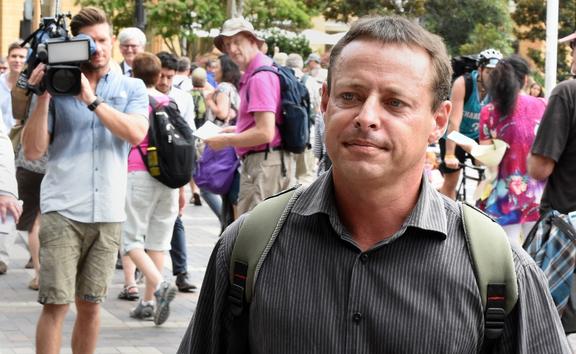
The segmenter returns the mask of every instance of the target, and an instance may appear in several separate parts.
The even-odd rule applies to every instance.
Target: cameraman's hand
[[[87,105],[91,104],[96,98],[96,96],[87,77],[82,72],[81,77],[81,90],[79,94],[76,98],[83,102]]]
[[[39,63],[35,69],[32,72],[29,78],[28,79],[28,86],[31,87],[35,87],[39,86],[43,79],[45,74],[46,69],[46,65],[42,63]],[[39,97],[43,97],[48,98],[50,97],[49,93],[46,91]]]

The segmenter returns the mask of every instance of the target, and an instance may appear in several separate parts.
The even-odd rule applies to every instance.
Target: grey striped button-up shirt
[[[331,173],[326,173],[300,195],[259,273],[250,310],[249,340],[252,353],[475,353],[482,348],[484,327],[482,304],[467,248],[458,204],[439,195],[424,179],[418,203],[399,232],[365,252],[360,250],[340,219],[335,201]],[[519,298],[517,307],[507,319],[503,337],[496,353],[570,353],[569,348],[542,272],[523,250],[514,249],[514,259],[518,278]],[[228,287],[228,265],[234,239],[242,222],[242,218],[226,231],[211,257],[195,314],[178,353],[224,353],[230,325],[226,299]]]

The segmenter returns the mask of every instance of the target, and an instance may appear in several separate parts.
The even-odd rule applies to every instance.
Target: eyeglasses
[[[119,46],[125,49],[130,49],[135,50],[139,48],[141,46],[137,45],[126,44],[122,44]]]

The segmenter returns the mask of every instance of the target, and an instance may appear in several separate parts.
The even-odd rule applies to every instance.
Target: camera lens
[[[77,79],[75,74],[71,71],[67,69],[59,69],[54,71],[52,78],[52,86],[54,90],[60,93],[65,94],[75,90],[74,89],[77,85]]]

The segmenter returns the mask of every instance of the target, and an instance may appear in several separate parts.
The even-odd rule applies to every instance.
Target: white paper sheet
[[[195,136],[203,140],[212,137],[221,133],[222,129],[222,128],[216,125],[212,122],[210,121],[206,121],[202,126],[193,133]]]

